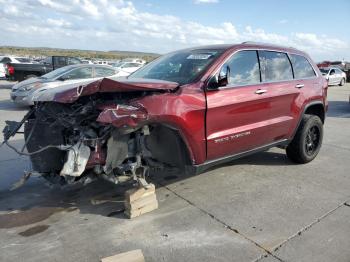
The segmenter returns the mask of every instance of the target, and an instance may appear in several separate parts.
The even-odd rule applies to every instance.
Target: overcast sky
[[[233,43],[245,41],[255,41],[275,43],[298,48],[308,52],[317,61],[328,59],[333,60],[350,60],[350,1],[346,0],[320,1],[306,1],[260,0],[241,1],[219,0],[178,0],[174,1],[156,0],[135,1],[111,0],[0,0],[0,45],[14,45],[18,46],[71,48],[97,50],[116,50],[141,51],[163,53],[186,47],[206,44]]]

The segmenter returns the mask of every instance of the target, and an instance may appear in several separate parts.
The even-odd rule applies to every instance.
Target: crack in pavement
[[[333,209],[330,210],[319,217],[314,221],[308,225],[299,230],[299,231],[282,242],[276,247],[274,248],[273,252],[275,252],[279,249],[285,244],[289,241],[300,235],[304,232],[308,230],[313,226],[318,223],[325,218],[331,214],[335,212],[335,211],[343,206],[348,206],[350,205],[346,203],[350,201],[348,200],[346,200]]]
[[[256,246],[260,249],[261,249],[269,255],[273,256],[276,259],[281,262],[285,262],[270,251],[262,246],[258,243],[243,234],[236,229],[227,224],[223,221],[218,218],[213,214],[199,207],[195,204],[189,200],[182,196],[165,185],[162,184],[158,182],[158,183],[176,196],[187,202],[187,203],[201,211],[203,213],[207,215],[214,220],[222,225],[226,228],[244,238]],[[263,254],[255,260],[253,261],[257,261],[261,259],[267,255]]]
[[[350,204],[349,204],[346,202],[343,204],[348,207],[350,207]]]

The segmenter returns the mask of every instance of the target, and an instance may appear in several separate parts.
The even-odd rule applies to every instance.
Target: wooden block
[[[154,204],[152,203],[157,202],[156,196],[155,194],[152,194],[148,195],[132,202],[133,203],[125,202],[125,208],[129,210],[132,210],[139,209],[147,205]]]
[[[155,186],[153,184],[149,184],[146,189],[143,187],[135,189],[128,190],[125,195],[125,200],[124,204],[125,208],[125,212],[124,212],[129,218],[133,218],[154,210],[158,208],[158,202],[156,198],[155,190]]]
[[[130,251],[128,252],[122,253],[112,256],[104,258],[101,259],[101,262],[145,262],[143,254],[141,250],[139,249],[137,250]]]
[[[148,184],[150,185],[146,189],[142,187],[141,188],[131,189],[127,191],[126,190],[125,196],[125,200],[130,203],[140,198],[148,195],[156,193],[155,192],[155,188],[154,184]]]
[[[130,218],[134,218],[146,213],[150,212],[158,208],[158,201],[157,201],[145,206],[139,209],[134,209],[130,210],[126,209],[124,212],[124,214]]]

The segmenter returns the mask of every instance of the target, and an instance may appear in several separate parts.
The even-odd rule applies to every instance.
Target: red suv
[[[213,165],[277,146],[285,148],[289,158],[296,163],[307,163],[315,158],[321,147],[327,102],[327,82],[308,55],[296,49],[264,44],[246,42],[241,44],[206,46],[178,51],[163,56],[143,67],[125,79],[105,79],[82,85],[69,85],[43,91],[39,89],[34,96],[36,104],[24,119],[26,144],[35,170],[50,180],[72,183],[79,181],[88,181],[99,176],[115,183],[146,176],[150,169],[175,168],[182,170],[189,166],[200,172]],[[13,135],[16,130],[8,126],[5,138]]]

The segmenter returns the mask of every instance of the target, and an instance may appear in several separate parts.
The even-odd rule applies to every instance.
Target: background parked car
[[[79,59],[74,57],[60,56],[51,56],[44,59],[40,64],[26,63],[20,63],[22,64],[14,63],[7,63],[6,70],[6,77],[10,80],[18,81],[22,81],[29,78],[43,75],[56,69],[67,65],[78,64],[82,64],[82,61]]]
[[[109,66],[102,65],[84,64],[79,65],[72,65],[63,67],[55,70],[49,73],[37,78],[31,78],[21,82],[17,84],[12,87],[11,95],[11,99],[16,103],[22,105],[33,105],[33,101],[31,99],[33,94],[40,89],[40,91],[57,87],[64,85],[79,83],[87,83],[101,78],[108,77],[115,77],[117,72],[113,67]]]
[[[6,64],[11,63],[32,63],[32,61],[28,58],[23,57],[5,56],[0,56],[0,79],[1,79],[6,77]]]
[[[127,76],[134,72],[143,66],[144,65],[140,63],[130,62],[120,62],[119,64],[115,65],[115,67],[118,71],[117,75],[120,76]]]
[[[319,68],[323,76],[328,80],[328,84],[331,85],[338,85],[343,86],[346,82],[346,73],[341,70],[340,69],[335,67],[330,67],[332,68]]]
[[[146,65],[146,61],[142,59],[138,58],[126,58],[122,60],[122,62],[135,63],[139,63],[144,65],[145,63]]]

